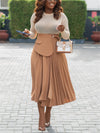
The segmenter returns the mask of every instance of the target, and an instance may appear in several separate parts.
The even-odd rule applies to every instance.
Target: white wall
[[[0,0],[0,9],[8,9],[8,0]]]
[[[85,0],[87,4],[87,10],[100,10],[100,0]]]

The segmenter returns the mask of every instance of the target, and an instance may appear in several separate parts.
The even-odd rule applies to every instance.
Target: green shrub
[[[23,37],[19,34],[15,31],[17,30],[21,30],[22,32],[25,28],[29,29],[30,27],[30,18],[32,14],[35,7],[34,2],[33,0],[26,0],[28,1],[24,0],[9,0],[8,4],[9,6],[10,23],[9,27],[10,25],[10,27],[12,38],[26,38],[24,37]]]
[[[67,1],[62,1],[62,7],[64,8],[64,12],[68,18],[69,23],[69,27],[71,35],[70,38],[75,39],[79,39],[84,38],[84,35],[83,34],[85,30],[85,26],[87,13],[86,4],[84,0],[65,0]]]
[[[10,23],[10,27],[12,38],[25,38],[23,37],[16,32],[16,30],[22,30],[22,32],[25,28],[30,29],[30,19],[32,14],[35,7],[35,1],[33,0],[9,0],[8,4],[9,8]],[[70,38],[75,39],[73,38],[78,39],[84,38],[83,34],[85,30],[86,14],[87,16],[86,4],[84,0],[63,0],[62,3],[62,7],[64,8],[64,12],[68,18],[69,23],[69,27],[71,35]]]

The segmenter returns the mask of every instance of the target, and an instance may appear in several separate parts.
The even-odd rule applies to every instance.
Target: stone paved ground
[[[59,106],[53,106],[51,114],[51,126],[44,131],[44,133],[100,133],[100,44],[74,44],[73,49],[73,53],[69,54],[66,54],[67,59],[69,67],[70,75],[76,94],[77,100],[73,102],[64,104]],[[6,43],[1,43],[0,46],[0,133],[39,133],[38,126],[38,119],[39,115],[38,112],[37,103],[31,100],[31,79],[30,58],[33,46],[34,46],[32,43],[28,44],[22,44],[18,43],[14,44]]]

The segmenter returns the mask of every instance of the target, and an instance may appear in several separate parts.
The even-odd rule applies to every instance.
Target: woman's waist
[[[53,34],[49,33],[37,33],[37,38],[42,38],[40,37],[45,38],[57,38],[59,40],[60,39],[59,34],[57,34],[51,33]]]

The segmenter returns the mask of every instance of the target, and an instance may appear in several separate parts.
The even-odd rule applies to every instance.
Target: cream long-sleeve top
[[[34,22],[33,22],[35,18],[35,12],[34,12],[31,17],[30,22],[31,25],[30,30],[30,34],[32,34],[28,37],[31,39],[35,39],[37,35],[37,33],[53,34],[57,34],[61,33],[61,37],[66,40],[69,38],[70,34],[68,20],[67,15],[66,17],[65,13],[61,12],[61,15],[57,21],[53,16],[53,13],[49,13],[51,14],[43,12],[43,16],[42,17],[39,21],[34,24]],[[62,32],[58,31],[57,27],[59,26],[57,25],[64,25],[65,27],[64,31]]]

